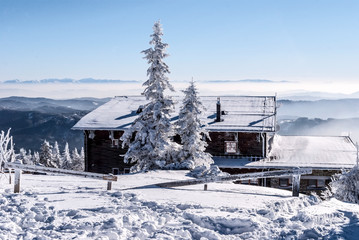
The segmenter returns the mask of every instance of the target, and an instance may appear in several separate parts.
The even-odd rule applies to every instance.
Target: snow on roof
[[[234,168],[278,168],[309,167],[315,169],[333,169],[352,168],[356,163],[356,148],[349,136],[285,136],[275,135],[271,147],[272,148],[267,158],[259,161],[251,161],[247,158],[243,159],[231,159],[215,158],[215,163],[221,167]]]
[[[202,119],[209,126],[205,127],[210,131],[236,131],[275,132],[276,101],[274,96],[232,96],[220,97],[221,109],[225,113],[222,116],[223,121],[216,123],[216,111],[217,97],[200,97],[205,109]],[[123,96],[116,97],[91,112],[82,118],[72,129],[77,130],[123,130],[128,128],[137,117],[137,113],[138,107],[147,103],[145,97],[141,96]],[[175,103],[175,112],[172,113],[172,120],[177,119],[178,113],[182,102],[180,97],[174,97]]]

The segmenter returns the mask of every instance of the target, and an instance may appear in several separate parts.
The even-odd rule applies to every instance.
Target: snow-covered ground
[[[334,200],[322,201],[313,196],[291,197],[291,191],[229,183],[210,183],[207,191],[203,191],[203,185],[198,185],[166,189],[156,187],[152,184],[188,178],[185,171],[156,171],[145,173],[119,176],[118,182],[113,183],[113,190],[106,191],[107,182],[79,177],[32,175],[22,174],[20,194],[13,194],[13,185],[9,185],[6,176],[0,176],[0,239],[319,239],[359,239],[359,206]]]

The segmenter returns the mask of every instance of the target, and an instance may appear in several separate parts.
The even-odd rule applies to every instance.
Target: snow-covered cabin
[[[280,136],[276,134],[276,96],[239,96],[205,97],[201,96],[201,100],[205,108],[202,118],[210,135],[211,139],[208,143],[207,151],[212,154],[216,165],[226,172],[233,173],[242,173],[304,167],[313,169],[313,175],[301,177],[301,192],[323,189],[330,180],[331,176],[343,169],[350,169],[356,164],[357,154],[356,147],[349,136]],[[125,130],[129,128],[143,106],[147,102],[143,96],[120,96],[113,99],[83,117],[72,129],[77,130],[84,130],[85,170],[90,172],[111,173],[117,174],[126,172],[131,166],[124,163],[122,155],[126,153],[127,149],[122,149],[120,138]],[[242,182],[244,183],[291,189],[291,178],[272,178]],[[175,110],[172,114],[172,122],[177,120],[181,102],[181,98],[175,97]]]
[[[200,98],[205,108],[202,118],[203,122],[207,124],[206,128],[209,132],[211,139],[208,143],[207,151],[217,158],[226,159],[261,159],[266,158],[269,150],[269,140],[276,130],[276,96],[232,96],[216,97],[209,96]],[[116,174],[124,172],[131,166],[124,164],[122,155],[126,152],[126,149],[122,149],[120,139],[124,131],[130,126],[141,110],[141,107],[147,103],[146,99],[142,96],[120,96],[113,99],[84,116],[72,129],[84,131],[85,163],[85,170],[92,172],[109,173],[111,172]],[[172,122],[177,120],[181,102],[181,98],[174,97],[175,103],[175,110],[172,114]]]

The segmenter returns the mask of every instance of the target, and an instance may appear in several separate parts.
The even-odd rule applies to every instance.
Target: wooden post
[[[12,173],[11,169],[7,169],[9,170],[9,184],[13,183],[12,182],[11,175],[11,171]]]
[[[206,184],[204,184],[204,191],[207,191],[208,185]]]
[[[295,175],[295,173],[292,177],[292,196],[297,197],[299,197],[300,185],[300,179],[301,175]]]
[[[112,188],[112,181],[108,181],[107,186],[107,190],[111,190]]]
[[[19,193],[20,191],[20,185],[21,171],[23,171],[19,169],[15,169],[15,182],[14,189],[14,193]]]

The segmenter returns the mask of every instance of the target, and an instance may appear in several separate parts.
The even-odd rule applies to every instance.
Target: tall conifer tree
[[[149,43],[154,46],[144,51],[145,57],[150,65],[147,71],[148,80],[144,82],[145,89],[143,94],[149,102],[143,108],[129,130],[126,131],[121,139],[123,142],[123,146],[130,146],[124,158],[125,162],[136,163],[130,170],[133,172],[149,169],[155,169],[160,168],[175,162],[170,153],[172,143],[171,138],[173,134],[173,128],[170,122],[170,113],[174,108],[173,100],[169,97],[165,95],[165,89],[174,90],[167,76],[170,72],[168,66],[162,60],[169,55],[165,53],[168,44],[162,42],[162,30],[160,22],[156,22],[153,27],[152,39]],[[135,133],[135,139],[131,143],[131,138]]]

